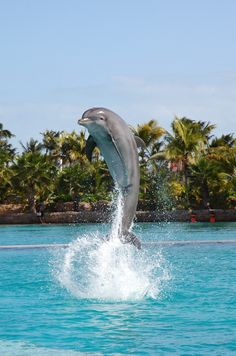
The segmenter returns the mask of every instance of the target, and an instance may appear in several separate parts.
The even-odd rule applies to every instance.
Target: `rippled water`
[[[150,246],[138,251],[131,247],[122,245],[117,242],[100,242],[109,229],[106,225],[88,225],[68,226],[0,226],[0,244],[71,243],[69,249],[53,250],[14,250],[0,251],[0,355],[125,355],[129,354],[142,355],[235,355],[236,349],[236,245],[197,245],[164,247]],[[185,240],[236,239],[236,223],[196,224],[172,224],[139,224],[135,228],[137,234],[143,241],[170,240]]]

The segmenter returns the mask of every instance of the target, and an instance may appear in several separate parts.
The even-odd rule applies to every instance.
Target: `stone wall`
[[[44,214],[43,218],[38,217],[36,214],[30,213],[16,213],[0,214],[0,224],[36,224],[47,223],[51,224],[78,223],[96,223],[108,221],[110,215],[108,209],[102,210],[75,211],[53,212]],[[152,222],[167,221],[190,222],[190,212],[186,210],[176,210],[169,212],[145,211],[138,211],[136,215],[136,221],[141,222]],[[236,221],[236,212],[235,208],[230,210],[215,210],[216,221]],[[196,220],[200,222],[208,222],[210,214],[208,210],[195,210]]]

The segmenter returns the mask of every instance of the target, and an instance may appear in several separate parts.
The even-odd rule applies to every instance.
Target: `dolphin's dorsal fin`
[[[139,137],[135,135],[134,136],[136,143],[137,147],[139,148],[146,149],[146,145],[144,141]]]
[[[97,145],[92,136],[90,134],[88,138],[88,140],[87,138],[85,149],[85,153],[87,157],[89,160],[90,162],[92,159],[92,155],[93,151]]]

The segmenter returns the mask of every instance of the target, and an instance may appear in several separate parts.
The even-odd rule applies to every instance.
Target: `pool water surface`
[[[96,224],[52,225],[0,226],[0,245],[70,243],[69,248],[65,249],[0,250],[0,355],[130,355],[236,355],[236,244],[227,244],[164,246],[148,245],[140,252],[131,246],[103,242],[102,238],[107,234],[109,226]],[[142,241],[197,240],[236,240],[236,223],[156,224],[136,224],[135,231]]]

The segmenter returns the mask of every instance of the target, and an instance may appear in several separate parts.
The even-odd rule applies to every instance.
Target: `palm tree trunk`
[[[36,213],[36,209],[35,194],[34,190],[31,190],[27,195],[28,204],[30,212],[35,213]]]
[[[206,208],[208,207],[209,199],[209,192],[208,185],[206,180],[204,180],[201,188],[202,192],[203,205],[205,209]]]
[[[188,206],[189,204],[189,194],[188,187],[189,183],[188,174],[188,167],[187,158],[184,162],[183,160],[183,167],[184,183],[185,188],[186,202]]]
[[[188,165],[186,160],[185,160],[181,163],[183,163],[183,172],[184,184],[187,191],[188,185]]]

